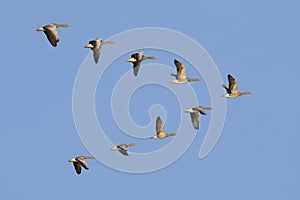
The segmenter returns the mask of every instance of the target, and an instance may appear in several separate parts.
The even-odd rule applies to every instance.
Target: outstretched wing
[[[81,156],[76,158],[75,158],[81,166],[88,170],[89,168],[84,157],[85,156]]]
[[[48,25],[43,27],[44,28],[44,32],[47,37],[48,41],[50,42],[52,46],[56,47],[57,46],[57,42],[59,41],[58,33],[55,27],[56,26],[51,26]]]
[[[203,115],[206,115],[206,113],[204,109],[205,108],[201,106],[197,106],[193,108],[192,109],[199,112]]]
[[[126,149],[120,148],[119,151],[120,153],[126,156],[129,156],[129,154],[128,154]]]
[[[230,93],[238,93],[238,82],[229,74],[228,73],[229,88]]]
[[[100,54],[101,46],[97,47],[99,48],[95,48],[91,49],[93,50],[93,55],[95,63],[97,64],[99,60],[100,56]]]
[[[193,126],[195,129],[199,129],[199,113],[197,112],[192,112],[191,114],[190,112],[191,118],[191,119]]]
[[[231,92],[227,85],[223,84],[222,87],[225,88],[227,93],[230,94]]]
[[[186,79],[186,69],[184,65],[182,63],[175,59],[174,62],[175,65],[177,69],[177,76],[179,80],[184,79]]]
[[[81,164],[78,162],[73,162],[74,167],[77,174],[81,174]]]
[[[165,132],[164,129],[164,125],[160,117],[158,116],[156,120],[156,131],[157,133],[161,132]]]
[[[140,68],[141,62],[142,61],[137,61],[133,63],[133,68],[134,76],[137,76]]]

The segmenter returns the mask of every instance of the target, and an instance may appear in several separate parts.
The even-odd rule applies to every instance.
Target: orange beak
[[[94,46],[90,44],[86,45],[85,44],[84,48],[93,48]]]
[[[136,59],[132,58],[129,59],[124,62],[136,62]]]

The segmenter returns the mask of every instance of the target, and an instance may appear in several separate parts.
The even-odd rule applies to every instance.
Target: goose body
[[[242,95],[247,94],[251,94],[251,92],[247,91],[243,92],[239,92],[238,89],[238,83],[235,79],[235,78],[230,75],[232,74],[228,74],[227,79],[228,77],[229,86],[223,85],[221,86],[226,89],[227,94],[222,95],[222,97],[229,98],[236,98]]]
[[[207,107],[198,106],[194,107],[190,109],[185,110],[186,113],[190,113],[191,119],[193,126],[195,129],[199,129],[200,118],[199,113],[203,115],[207,115],[206,114],[205,110],[212,110],[212,108],[211,107]]]
[[[132,146],[136,146],[136,144],[132,143],[130,144],[121,144],[117,146],[111,148],[111,150],[117,150],[122,154],[126,156],[130,156],[129,155],[127,151],[127,147]]]
[[[62,27],[66,28],[71,27],[67,24],[58,24],[52,23],[36,29],[38,31],[43,31],[47,37],[48,40],[53,47],[56,47],[58,42],[59,42],[59,38],[58,33],[56,29],[60,27]]]
[[[170,82],[173,84],[183,84],[189,82],[195,82],[199,81],[199,78],[190,78],[186,76],[186,67],[179,61],[175,59],[174,61],[175,67],[176,65],[177,72],[176,74],[172,73],[171,76],[173,76],[177,79]]]
[[[93,55],[95,63],[97,64],[99,60],[100,56],[100,52],[102,47],[102,45],[107,44],[114,44],[114,42],[112,41],[104,41],[100,38],[95,38],[97,39],[91,40],[88,42],[90,43],[84,46],[85,48],[89,48],[93,51]]]
[[[137,76],[141,65],[142,61],[150,59],[152,60],[156,60],[156,57],[152,56],[145,56],[143,52],[136,52],[138,53],[131,54],[131,58],[125,61],[127,62],[131,62],[133,65],[133,70],[134,76]]]
[[[151,139],[163,139],[170,136],[176,136],[176,133],[170,133],[172,134],[166,133],[165,134],[164,125],[160,117],[158,116],[156,120],[156,136],[155,134],[152,138],[151,136]]]
[[[96,159],[92,156],[79,156],[74,158],[73,158],[68,161],[71,162],[72,162],[74,166],[75,170],[77,174],[81,174],[81,171],[82,167],[86,169],[87,171],[89,168],[86,162],[86,159]]]

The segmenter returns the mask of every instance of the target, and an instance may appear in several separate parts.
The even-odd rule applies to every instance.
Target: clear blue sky
[[[298,77],[300,73],[299,48],[300,43],[299,10],[300,3],[296,1],[275,2],[271,1],[259,1],[243,2],[235,0],[221,1],[174,1],[170,2],[158,1],[68,1],[63,2],[55,0],[46,2],[29,0],[24,2],[10,1],[3,2],[0,9],[1,33],[1,62],[0,83],[1,99],[0,130],[1,166],[0,179],[1,197],[5,199],[106,199],[110,198],[141,199],[166,198],[181,199],[191,198],[216,200],[221,199],[266,200],[299,199],[300,162],[299,158],[300,144],[299,129],[296,122],[299,121],[299,111]],[[216,63],[225,83],[227,73],[232,73],[239,81],[241,90],[250,90],[254,94],[227,101],[227,111],[226,122],[220,140],[209,156],[202,160],[198,160],[198,152],[208,126],[210,114],[202,120],[202,126],[192,145],[181,158],[167,168],[147,174],[129,174],[114,170],[96,161],[89,161],[90,171],[84,171],[79,177],[75,174],[72,164],[66,161],[74,156],[89,154],[78,137],[72,116],[72,92],[76,74],[81,64],[90,51],[82,47],[91,39],[98,37],[107,38],[122,31],[145,26],[153,26],[173,29],[186,34],[201,44],[208,52]],[[56,48],[51,47],[43,33],[35,32],[36,28],[51,22],[71,24],[71,28],[59,30],[61,40]],[[132,117],[141,125],[149,123],[147,116],[142,112],[132,112]],[[111,136],[114,142],[138,142],[133,138],[121,136],[122,132],[116,133],[121,137]],[[151,94],[145,98],[148,107],[154,103],[161,103],[156,100],[150,101]],[[176,124],[168,121],[165,128],[171,131]],[[127,57],[123,55],[120,68],[132,67],[122,61]],[[99,119],[103,118],[100,105],[96,105]],[[144,100],[138,91],[132,100]],[[209,97],[203,97],[203,104],[209,104]],[[134,149],[140,152],[145,151],[141,145]],[[162,59],[162,63],[173,65],[170,61]],[[108,117],[107,126],[115,123]],[[199,90],[205,91],[205,86],[203,82]],[[105,99],[110,94],[103,91]],[[157,146],[165,144],[158,140]],[[101,94],[97,93],[96,99],[101,98]],[[162,98],[163,104],[168,100]]]

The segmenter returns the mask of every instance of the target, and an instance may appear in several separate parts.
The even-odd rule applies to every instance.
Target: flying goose
[[[100,53],[102,45],[107,44],[113,44],[116,42],[110,41],[104,41],[100,38],[95,38],[97,39],[91,40],[88,42],[90,43],[84,46],[86,48],[90,48],[93,52],[94,60],[96,64],[98,63],[100,55]]]
[[[177,69],[177,74],[173,73],[170,75],[176,77],[176,80],[171,81],[171,83],[176,84],[183,84],[189,82],[196,81],[194,82],[199,81],[199,78],[190,78],[186,76],[186,68],[182,63],[175,59],[174,62],[175,65]]]
[[[156,57],[152,56],[145,56],[143,52],[139,52],[132,54],[130,59],[126,60],[126,62],[130,62],[133,63],[133,68],[134,76],[137,76],[138,74],[139,69],[142,61],[149,59],[154,60],[156,60]]]
[[[47,37],[52,46],[56,47],[58,42],[59,42],[59,38],[58,33],[56,29],[57,28],[62,27],[66,28],[71,27],[67,24],[58,24],[52,23],[36,29],[38,31],[43,31]]]
[[[75,170],[77,174],[81,174],[81,168],[84,167],[87,171],[89,168],[86,162],[86,159],[96,159],[92,156],[79,156],[74,158],[73,158],[68,161],[71,162],[72,162],[74,166]]]
[[[239,92],[238,89],[238,82],[229,74],[228,73],[228,78],[229,86],[227,86],[224,84],[221,86],[226,89],[227,93],[227,94],[222,95],[222,97],[229,98],[236,98],[244,94],[251,94],[251,92],[247,91],[243,92]]]
[[[176,136],[176,133],[170,133],[172,134],[166,133],[165,134],[164,125],[160,117],[158,116],[156,120],[156,135],[152,136],[151,139],[163,139],[170,136]]]
[[[130,146],[136,146],[136,144],[132,143],[130,144],[121,144],[117,146],[111,148],[111,150],[117,150],[122,154],[126,156],[130,156],[129,155],[126,149],[126,148]]]
[[[208,107],[197,106],[195,107],[194,107],[190,109],[185,110],[186,113],[190,113],[191,119],[193,126],[195,129],[199,129],[199,123],[200,119],[199,117],[199,113],[203,115],[207,115],[206,114],[205,110],[211,110],[214,108]]]

